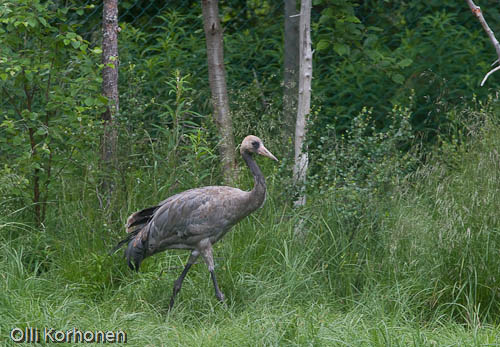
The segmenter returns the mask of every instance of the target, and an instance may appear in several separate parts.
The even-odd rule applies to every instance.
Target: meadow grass
[[[468,144],[453,151],[460,154],[450,163],[432,159],[415,173],[394,183],[392,188],[371,201],[353,222],[341,218],[342,202],[330,198],[310,196],[308,206],[300,210],[293,210],[274,186],[272,176],[269,182],[270,189],[265,207],[240,223],[215,247],[216,271],[221,288],[227,298],[225,306],[216,301],[206,265],[197,263],[188,275],[172,311],[167,310],[173,283],[182,270],[188,254],[181,251],[169,251],[147,259],[138,273],[132,273],[126,266],[121,252],[109,257],[107,252],[122,234],[122,224],[129,212],[162,199],[166,189],[146,182],[159,181],[157,176],[126,184],[130,187],[122,206],[111,215],[99,208],[95,198],[64,183],[60,199],[51,209],[47,223],[41,229],[22,223],[21,212],[0,217],[1,244],[0,249],[0,341],[5,345],[15,345],[9,338],[10,329],[28,327],[91,330],[126,330],[129,345],[138,346],[290,346],[500,346],[500,298],[497,284],[500,278],[500,228],[498,209],[499,184],[498,127],[489,124]],[[306,230],[302,237],[295,234],[297,224]]]

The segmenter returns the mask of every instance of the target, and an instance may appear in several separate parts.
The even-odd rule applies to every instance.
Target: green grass
[[[330,296],[326,290],[310,285],[309,292],[295,293],[308,287],[298,279],[274,279],[263,270],[257,273],[235,273],[232,281],[225,281],[230,275],[223,275],[223,287],[228,295],[228,306],[224,307],[214,300],[208,276],[200,264],[188,278],[174,310],[168,314],[166,309],[174,273],[158,278],[158,274],[152,272],[131,275],[115,288],[94,289],[81,283],[69,283],[51,274],[37,275],[26,271],[22,264],[22,253],[8,253],[8,268],[3,270],[2,307],[2,337],[7,336],[10,328],[27,326],[109,330],[123,330],[127,332],[129,344],[138,346],[181,345],[205,346],[236,345],[328,345],[351,346],[411,346],[448,345],[465,346],[494,345],[500,338],[500,329],[489,324],[472,326],[459,324],[445,315],[428,322],[423,321],[413,314],[411,307],[405,307],[408,287],[396,285],[391,292],[388,288],[376,288],[354,300],[344,300]],[[391,300],[400,308],[386,311],[385,303]],[[301,280],[315,282],[312,276]],[[88,294],[96,290],[95,296]]]
[[[172,312],[167,310],[173,282],[181,272],[188,253],[180,251],[169,251],[147,259],[138,273],[129,272],[121,253],[108,257],[107,252],[122,234],[121,227],[128,213],[136,208],[161,199],[165,189],[157,188],[152,192],[143,191],[131,182],[127,200],[110,216],[97,208],[97,201],[67,184],[58,203],[51,207],[48,221],[41,230],[24,223],[20,213],[0,217],[1,244],[0,249],[0,342],[10,346],[9,333],[12,328],[29,326],[41,328],[126,331],[129,346],[244,346],[267,345],[361,346],[500,346],[500,299],[498,285],[500,279],[499,156],[498,127],[489,124],[468,144],[454,150],[455,158],[445,166],[441,160],[432,161],[410,177],[403,178],[389,191],[367,204],[354,223],[342,218],[342,202],[311,196],[308,207],[296,212],[279,200],[282,196],[270,178],[270,193],[265,206],[235,227],[215,249],[219,284],[227,299],[227,306],[217,303],[205,264],[196,264],[188,275]],[[306,237],[296,237],[294,230],[302,218]]]

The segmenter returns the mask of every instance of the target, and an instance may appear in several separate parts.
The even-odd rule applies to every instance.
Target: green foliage
[[[31,187],[31,200],[34,205],[36,222],[43,222],[51,184],[63,170],[74,170],[77,166],[66,166],[70,159],[75,163],[87,153],[88,147],[96,138],[96,122],[92,115],[105,105],[105,100],[99,96],[100,79],[95,61],[95,55],[101,53],[98,48],[90,49],[87,42],[74,32],[73,28],[65,23],[68,9],[58,8],[51,2],[17,0],[0,2],[0,91],[7,103],[0,114],[0,144],[5,162],[2,173],[11,177],[17,177],[23,192],[22,196],[27,197],[28,183]],[[20,196],[19,191],[12,190],[11,194]]]
[[[190,76],[190,82],[197,88],[197,92],[189,94],[193,101],[194,111],[199,112],[208,110],[210,95],[208,89],[205,47],[199,43],[204,40],[203,26],[200,18],[192,13],[185,14],[177,11],[166,11],[159,18],[163,23],[155,34],[149,34],[141,29],[128,25],[123,25],[119,40],[121,65],[120,76],[120,93],[125,95],[121,99],[122,112],[129,120],[133,120],[144,126],[147,131],[154,132],[150,124],[157,124],[161,121],[157,118],[164,112],[158,105],[175,102],[175,94],[170,93],[169,84],[172,76],[178,71]],[[130,87],[132,82],[140,90],[140,94]],[[138,107],[142,108],[140,112],[136,112]],[[194,27],[199,30],[187,30]],[[155,102],[151,102],[154,98]]]
[[[392,3],[380,0],[364,2],[354,1],[318,0],[313,5],[313,42],[315,46],[313,90],[314,105],[321,109],[310,128],[321,137],[328,136],[333,126],[339,136],[349,127],[353,119],[366,108],[370,109],[377,129],[386,129],[392,122],[390,115],[395,106],[410,107],[413,134],[433,142],[440,132],[445,132],[450,120],[446,116],[458,101],[471,104],[473,92],[483,101],[489,91],[485,88],[478,88],[478,82],[488,69],[486,57],[491,53],[490,43],[468,8],[450,1],[424,4],[404,1]],[[167,6],[155,20],[154,28],[141,28],[123,24],[120,40],[122,62],[131,62],[134,66],[134,73],[144,80],[141,90],[146,96],[167,99],[165,83],[175,68],[189,75],[198,92],[193,95],[194,111],[204,115],[211,113],[204,46],[199,44],[204,38],[199,3],[189,6]],[[228,86],[232,96],[251,94],[256,75],[265,100],[280,112],[282,93],[280,66],[282,59],[282,27],[278,19],[282,14],[282,4],[263,1],[241,2],[228,1],[219,4],[224,27],[225,53]],[[489,23],[493,28],[496,24],[496,10],[492,3],[486,2]],[[158,112],[154,107],[144,108],[143,117],[154,122]],[[253,99],[257,103],[248,110],[249,117],[262,101]],[[232,100],[234,108],[244,103],[240,100]],[[407,102],[410,96],[413,100],[410,106]],[[311,148],[319,144],[314,140]]]
[[[122,87],[132,78],[140,78],[142,94],[147,98],[171,102],[173,96],[168,94],[168,82],[176,69],[190,76],[190,80],[197,92],[191,94],[193,101],[193,110],[206,116],[212,112],[209,89],[203,26],[200,4],[196,4],[191,7],[167,9],[157,18],[162,21],[153,35],[131,25],[124,25],[120,35],[121,75]],[[279,83],[280,39],[279,35],[264,35],[262,26],[239,31],[234,29],[238,25],[233,15],[228,13],[226,18],[231,18],[230,23],[225,23],[224,46],[228,86],[230,93],[238,94],[254,88],[254,76],[268,83],[262,83],[262,93],[275,104],[281,104],[281,95],[276,93]],[[150,123],[158,123],[156,118],[161,111],[149,104],[139,116],[146,126]],[[280,24],[273,20],[272,30],[280,32]],[[237,11],[238,7],[230,7],[227,11]],[[220,9],[224,13],[226,6]],[[126,104],[128,98],[122,98]],[[237,105],[240,101],[232,101]],[[129,73],[134,75],[129,77]]]
[[[314,103],[323,109],[314,127],[320,132],[332,124],[340,135],[366,106],[371,109],[378,128],[385,128],[391,121],[389,115],[394,105],[405,105],[412,90],[416,91],[411,111],[413,129],[432,141],[448,122],[445,115],[458,101],[469,103],[474,92],[482,101],[490,91],[486,88],[478,88],[478,82],[489,68],[490,58],[494,61],[494,53],[483,30],[466,5],[454,1],[426,2],[372,0],[368,1],[316,0],[313,7],[313,42],[315,46],[313,92]],[[210,114],[205,51],[201,11],[199,3],[176,2],[160,5],[141,0],[121,2],[120,58],[123,66],[131,62],[135,67],[133,71],[145,80],[141,90],[147,98],[158,97],[165,98],[165,82],[176,69],[191,75],[198,92],[194,96],[194,110],[201,114]],[[282,24],[283,6],[282,2],[229,0],[220,2],[220,12],[224,28],[225,58],[229,89],[236,92],[250,88],[256,71],[266,98],[279,107],[282,95],[280,64],[282,60]],[[481,4],[491,28],[498,26],[498,11],[493,0],[488,0]],[[100,20],[98,6],[83,22],[89,23]],[[143,114],[146,119],[153,119],[158,112],[151,106]],[[91,30],[83,25],[80,31]]]
[[[117,192],[116,200],[120,205],[120,198],[125,198],[135,205],[131,209],[139,208],[137,200],[149,195],[151,205],[162,200],[170,194],[196,186],[210,184],[218,175],[217,168],[214,164],[217,159],[215,150],[216,142],[212,137],[214,125],[211,120],[195,112],[193,99],[197,92],[191,87],[193,78],[189,75],[183,75],[177,70],[164,81],[163,97],[159,96],[149,99],[141,92],[145,82],[141,75],[136,74],[136,65],[130,65],[124,75],[129,79],[126,84],[127,88],[123,94],[122,115],[118,121],[120,137],[120,155],[121,160],[118,180],[125,182],[124,192]],[[148,110],[155,110],[154,119],[145,119]]]
[[[415,146],[415,137],[410,120],[412,115],[410,110],[411,106],[405,107],[395,106],[386,118],[391,120],[386,129],[380,130],[376,128],[371,110],[365,109],[355,118],[349,127],[339,136],[336,128],[331,125],[319,131],[313,126],[309,133],[310,173],[308,179],[308,194],[324,196],[327,200],[333,198],[341,203],[336,207],[336,216],[345,222],[349,221],[353,226],[359,224],[359,219],[364,215],[363,211],[373,200],[375,196],[390,194],[391,188],[397,181],[401,177],[415,169],[419,161]],[[312,115],[310,120],[311,124],[315,124],[316,118],[322,111],[315,111]]]
[[[414,132],[422,135],[428,140],[434,140],[437,133],[444,130],[448,122],[446,115],[458,102],[471,103],[473,93],[481,100],[486,100],[489,89],[477,87],[480,80],[489,69],[489,63],[495,59],[491,45],[478,22],[466,5],[451,1],[437,2],[411,2],[406,1],[390,2],[381,0],[365,1],[347,1],[323,0],[315,2],[317,12],[313,25],[313,41],[316,45],[313,86],[314,104],[321,106],[322,111],[314,125],[327,136],[327,125],[334,125],[338,132],[344,131],[365,106],[370,107],[379,128],[386,128],[392,122],[388,116],[394,105],[406,105],[411,92],[415,92],[411,109]],[[481,4],[491,28],[498,27],[498,10],[495,1],[486,1]]]
[[[283,146],[282,141],[279,136],[282,124],[282,119],[280,119],[281,103],[273,99],[269,98],[269,93],[265,87],[273,82],[266,80],[260,81],[256,74],[251,84],[239,89],[231,90],[229,96],[231,103],[231,114],[234,126],[236,142],[240,143],[247,134],[254,134],[264,139],[267,148],[279,148]]]

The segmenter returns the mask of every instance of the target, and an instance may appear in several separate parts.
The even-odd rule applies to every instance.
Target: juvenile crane
[[[184,269],[174,285],[169,307],[173,308],[175,297],[181,289],[184,278],[195,261],[201,255],[209,270],[217,299],[222,302],[225,298],[218,285],[214,271],[214,264],[212,246],[218,241],[229,231],[231,227],[263,205],[266,194],[266,184],[263,174],[254,159],[252,154],[259,154],[277,161],[276,157],[264,147],[262,140],[255,136],[249,135],[243,141],[240,147],[240,152],[254,178],[254,188],[249,192],[226,186],[210,186],[192,189],[174,195],[161,202],[156,206],[150,207],[134,213],[128,218],[126,226],[129,236],[118,244],[111,252],[112,254],[124,244],[129,243],[125,252],[128,264],[131,269],[138,271],[141,262],[147,257],[167,249],[186,249],[191,250],[191,254]]]

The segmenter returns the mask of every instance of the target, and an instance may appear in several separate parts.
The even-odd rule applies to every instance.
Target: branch
[[[488,72],[483,79],[480,85],[483,86],[485,82],[490,75],[498,70],[500,70],[500,66],[497,66],[497,67]]]
[[[500,61],[500,44],[496,38],[493,32],[488,25],[485,19],[479,6],[476,6],[472,0],[466,0],[466,1],[474,15],[478,18],[483,28],[486,32],[492,43],[496,51],[498,58],[496,62]],[[488,77],[494,72],[500,68],[497,67],[488,72],[483,79],[480,86],[483,86]]]
[[[13,106],[17,114],[22,118],[22,114],[21,112],[15,103],[13,98],[10,95],[7,89],[3,86],[2,85],[2,89],[5,94],[8,98],[9,99],[9,103]]]
[[[49,92],[51,85],[51,81],[53,66],[54,66],[55,56],[54,56],[51,62],[51,64],[49,70],[47,85],[47,87],[45,93],[46,102],[48,105],[49,97]],[[57,47],[56,49],[56,55],[57,53]]]

